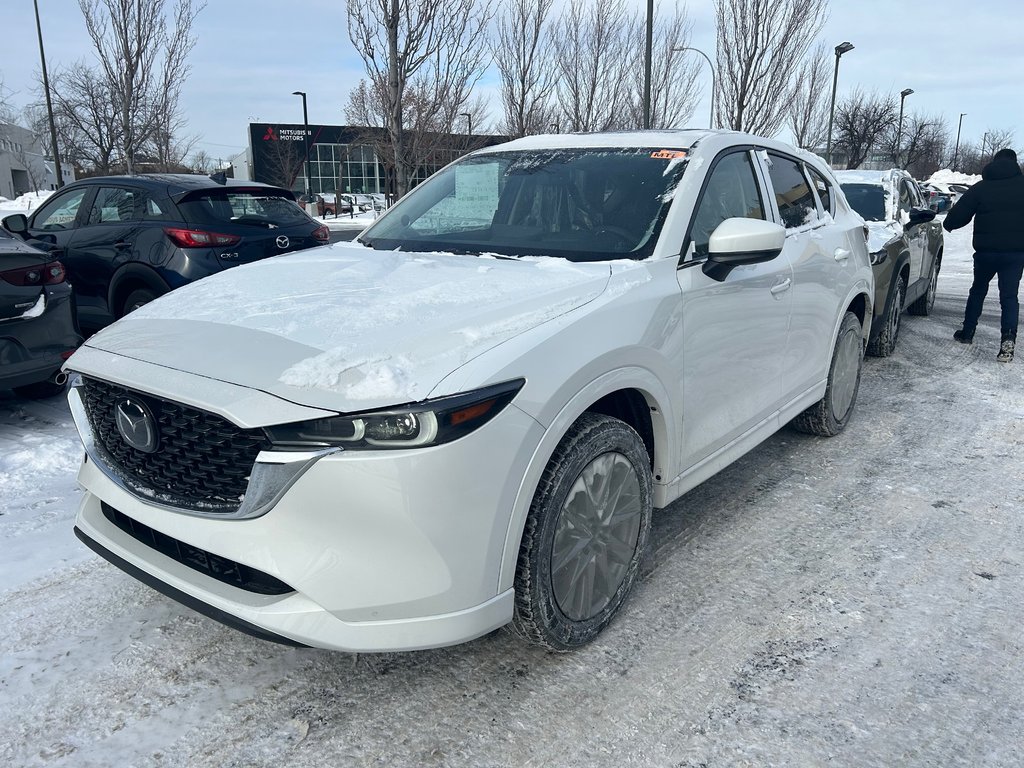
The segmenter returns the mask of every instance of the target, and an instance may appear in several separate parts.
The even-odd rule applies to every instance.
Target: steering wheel
[[[595,236],[600,236],[606,234],[612,235],[619,239],[619,245],[627,247],[631,247],[635,244],[636,236],[624,228],[612,225],[602,225],[594,231]]]

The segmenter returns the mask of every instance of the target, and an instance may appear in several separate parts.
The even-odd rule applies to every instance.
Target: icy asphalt
[[[1012,766],[1024,765],[1024,521],[1024,383],[1024,359],[998,365],[998,306],[994,284],[973,346],[952,342],[970,280],[970,229],[948,236],[935,311],[930,318],[905,316],[898,349],[891,359],[867,358],[855,416],[845,433],[834,439],[808,438],[787,429],[656,516],[651,557],[623,614],[595,643],[571,655],[548,655],[500,631],[463,646],[426,652],[361,656],[278,647],[230,631],[151,591],[85,550],[70,533],[79,494],[73,476],[81,453],[64,401],[27,402],[0,393],[0,765],[7,766],[813,766]]]

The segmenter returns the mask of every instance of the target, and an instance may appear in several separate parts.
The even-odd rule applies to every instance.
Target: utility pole
[[[53,156],[55,175],[55,183],[58,190],[63,186],[63,179],[54,118],[43,43],[38,5],[38,0],[34,0],[35,11],[42,72],[45,93]]]
[[[646,23],[646,34],[644,68],[643,120],[643,129],[651,129],[652,56],[653,40],[653,10],[654,0],[647,0]]]
[[[951,170],[956,171],[959,146],[961,133],[962,121],[966,113],[960,113],[954,156],[951,164],[952,166]]]

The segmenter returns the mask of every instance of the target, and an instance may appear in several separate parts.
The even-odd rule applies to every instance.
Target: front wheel
[[[821,436],[833,436],[842,431],[851,416],[859,387],[863,361],[862,324],[853,312],[847,311],[841,323],[832,358],[824,397],[794,419],[793,424],[797,430]]]
[[[594,639],[610,622],[632,588],[647,541],[652,513],[651,461],[641,437],[624,422],[607,416],[586,413],[571,427],[558,446],[543,475],[527,517],[516,571],[513,631],[530,641],[553,651],[570,651]]]
[[[912,303],[908,308],[908,312],[913,315],[920,316],[926,316],[930,315],[934,306],[937,290],[937,282],[941,264],[940,259],[936,257],[930,274],[928,287],[925,293]]]
[[[894,352],[898,338],[903,309],[903,304],[906,293],[906,284],[902,275],[896,276],[888,311],[885,318],[885,324],[875,339],[867,347],[868,354],[879,357],[888,357]]]

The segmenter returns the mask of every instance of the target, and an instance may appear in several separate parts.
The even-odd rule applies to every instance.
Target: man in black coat
[[[972,343],[976,327],[992,277],[998,275],[1001,312],[1001,346],[996,360],[1009,363],[1013,358],[1019,315],[1018,291],[1024,269],[1024,178],[1014,150],[1002,148],[983,170],[982,179],[967,190],[949,212],[943,224],[944,229],[950,231],[963,227],[974,218],[973,244],[974,248],[974,280],[967,300],[962,330],[955,331],[954,338],[961,343]]]

